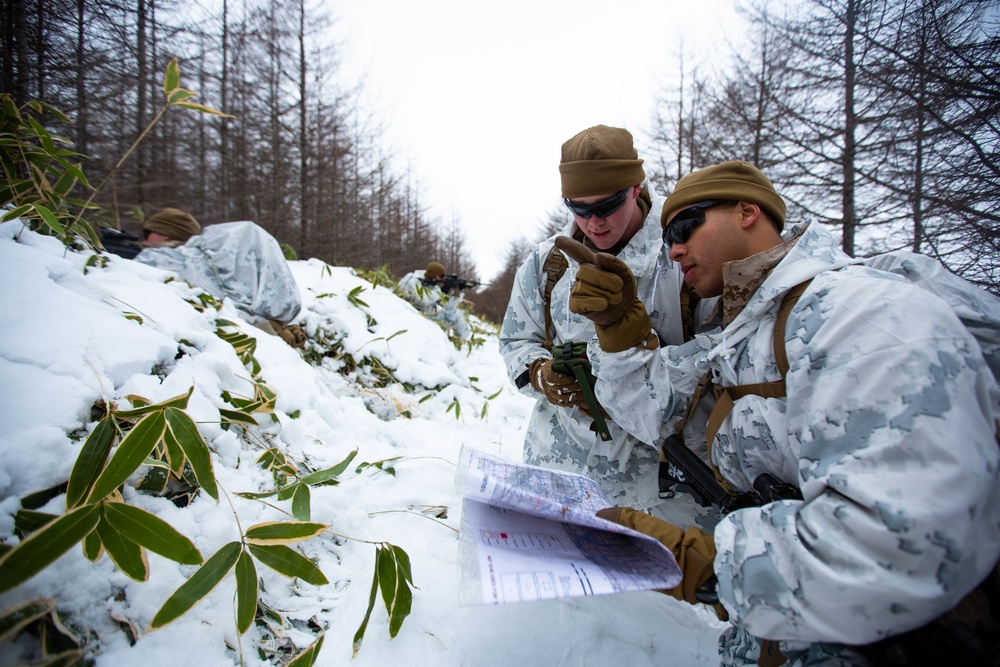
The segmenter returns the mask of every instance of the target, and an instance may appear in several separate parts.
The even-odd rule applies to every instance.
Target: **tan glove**
[[[580,242],[569,237],[561,236],[555,240],[556,247],[580,263],[569,301],[570,310],[593,321],[602,349],[609,352],[619,352],[634,347],[657,348],[658,341],[652,330],[651,322],[643,304],[638,298],[634,277],[626,264],[613,255],[595,252]]]
[[[699,603],[696,596],[696,590],[714,576],[713,564],[716,553],[713,538],[696,526],[684,529],[647,514],[628,507],[612,507],[597,511],[597,516],[652,536],[671,550],[682,572],[683,577],[679,585],[664,592],[675,598],[693,604]],[[728,614],[720,603],[714,606],[720,620],[728,620]]]
[[[549,402],[560,407],[585,407],[586,404],[578,382],[573,376],[553,370],[552,365],[555,360],[551,358],[538,358],[529,363],[529,377],[532,387],[544,395]]]
[[[269,321],[276,334],[281,338],[289,345],[294,348],[300,348],[304,346],[307,339],[305,332],[300,325],[283,325],[278,321],[273,319]]]

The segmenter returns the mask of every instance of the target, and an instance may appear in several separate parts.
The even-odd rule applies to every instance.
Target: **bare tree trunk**
[[[147,59],[147,0],[136,0],[136,16],[137,20],[136,29],[137,84],[136,123],[135,128],[136,136],[140,135],[147,123],[147,81],[149,77]],[[136,195],[139,202],[144,202],[144,183],[146,179],[147,145],[144,141],[135,150],[137,168]]]
[[[842,165],[843,183],[842,191],[843,221],[843,251],[852,256],[855,252],[854,245],[856,225],[855,210],[855,133],[857,122],[854,104],[855,82],[854,42],[856,30],[856,0],[847,0],[846,21],[844,39],[845,85],[844,94],[844,148]]]
[[[299,167],[299,198],[298,245],[301,249],[307,245],[307,213],[306,209],[309,194],[307,189],[308,181],[308,153],[310,144],[307,120],[307,58],[305,42],[305,19],[306,13],[304,0],[299,0],[299,29],[298,34],[299,56]]]
[[[77,0],[76,7],[76,27],[75,54],[76,58],[74,75],[75,81],[75,100],[77,115],[75,128],[76,132],[76,150],[84,155],[88,154],[88,118],[87,114],[88,106],[85,73],[87,69],[85,62],[85,0]]]
[[[219,183],[221,212],[223,220],[229,220],[232,209],[230,198],[230,191],[229,118],[223,116],[219,121],[220,156],[219,163]],[[223,0],[222,9],[221,64],[220,89],[220,110],[229,114],[230,103],[229,96],[230,83],[229,79],[230,57],[228,0]]]

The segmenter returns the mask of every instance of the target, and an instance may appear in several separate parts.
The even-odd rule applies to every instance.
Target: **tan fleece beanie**
[[[777,223],[779,230],[783,228],[786,211],[786,206],[771,182],[759,169],[746,161],[728,161],[693,172],[681,178],[664,204],[661,215],[661,226],[665,227],[670,214],[702,201],[715,199],[744,201],[757,204]]]
[[[185,243],[190,237],[200,233],[201,227],[195,218],[190,214],[175,208],[164,208],[146,220],[142,227],[143,232],[156,232]]]
[[[643,182],[646,176],[642,167],[643,160],[639,159],[630,133],[624,129],[598,125],[580,132],[562,145],[561,163],[559,167],[562,185],[562,196],[568,199],[614,193]]]

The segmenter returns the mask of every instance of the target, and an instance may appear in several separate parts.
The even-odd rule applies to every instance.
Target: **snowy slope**
[[[378,601],[354,665],[717,665],[716,639],[721,627],[712,614],[652,592],[498,607],[458,606],[456,558],[460,505],[452,480],[462,444],[520,461],[523,432],[532,404],[508,383],[497,348],[495,330],[480,326],[481,344],[456,348],[443,331],[382,285],[374,286],[352,270],[311,260],[290,263],[304,302],[298,321],[311,337],[303,353],[245,323],[228,301],[217,311],[192,287],[163,271],[110,255],[103,267],[89,253],[68,252],[57,240],[33,234],[16,221],[0,224],[0,269],[5,287],[0,296],[0,541],[16,545],[15,520],[22,498],[65,482],[97,414],[91,408],[100,400],[128,408],[131,394],[155,403],[194,389],[187,406],[211,452],[221,500],[196,492],[184,508],[167,498],[135,491],[138,474],[125,485],[124,501],[159,516],[190,539],[206,559],[255,523],[292,520],[289,500],[251,500],[235,494],[275,490],[275,476],[256,463],[268,448],[279,450],[298,470],[330,468],[357,449],[357,456],[335,485],[311,487],[311,520],[330,526],[324,535],[293,545],[320,568],[330,583],[319,587],[258,567],[262,601],[285,617],[286,627],[255,625],[239,637],[234,618],[235,581],[232,574],[181,618],[154,632],[148,626],[163,603],[197,568],[148,553],[149,579],[142,583],[126,577],[106,556],[91,564],[77,545],[41,573],[0,596],[0,609],[34,598],[55,598],[62,619],[77,630],[97,665],[157,667],[196,657],[199,666],[279,664],[274,656],[310,645],[321,627],[326,635],[316,665],[342,665],[351,661],[353,637],[367,610],[376,543],[390,542],[409,553],[415,586],[412,613],[390,641],[386,608]],[[263,382],[277,394],[273,416],[258,414],[259,427],[222,427],[219,409],[230,409],[223,396],[252,396],[254,382]],[[221,317],[256,339],[257,377],[216,330]],[[36,658],[37,641],[24,633],[0,646],[0,665]],[[56,490],[39,511],[62,515],[66,510],[65,495]]]

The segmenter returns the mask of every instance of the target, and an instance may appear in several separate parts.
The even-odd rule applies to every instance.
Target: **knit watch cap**
[[[445,268],[441,263],[434,261],[430,262],[425,270],[424,279],[432,279],[444,276],[445,274]]]
[[[141,228],[145,232],[155,232],[186,243],[191,236],[199,234],[201,230],[201,226],[194,217],[190,214],[175,208],[164,208],[146,220]]]
[[[727,161],[687,174],[678,181],[673,191],[665,201],[661,215],[661,226],[665,228],[670,214],[703,201],[714,199],[745,201],[759,205],[777,224],[779,229],[783,228],[786,212],[786,206],[771,182],[759,169],[746,161]]]
[[[625,129],[598,125],[580,132],[562,145],[560,169],[563,197],[568,199],[613,193],[644,182],[645,174],[633,143],[633,136]]]

